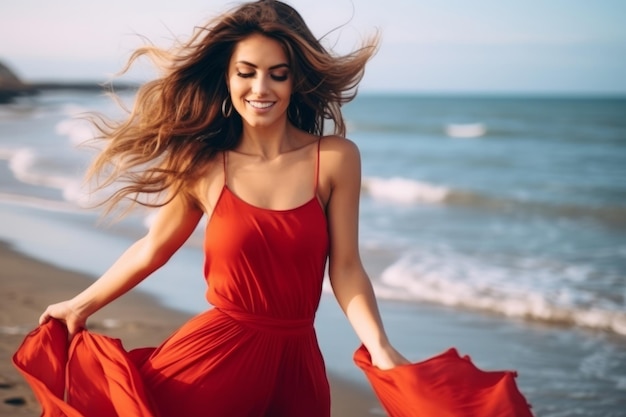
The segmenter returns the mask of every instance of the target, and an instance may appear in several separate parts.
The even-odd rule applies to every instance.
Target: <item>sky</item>
[[[418,93],[486,93],[626,95],[626,0],[429,0],[286,0],[300,12],[316,36],[325,36],[325,45],[340,53],[347,52],[377,30],[382,34],[380,51],[368,65],[360,91]],[[104,3],[79,0],[21,0],[0,2],[0,60],[10,66],[23,80],[107,80],[121,68],[133,49],[141,45],[143,36],[160,46],[168,46],[175,37],[188,37],[195,26],[202,25],[212,17],[238,4],[232,1],[216,0],[108,0]],[[150,75],[141,65],[130,75],[141,79]]]

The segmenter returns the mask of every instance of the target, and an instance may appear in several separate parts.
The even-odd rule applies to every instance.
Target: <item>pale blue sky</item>
[[[361,91],[384,91],[466,93],[565,93],[626,94],[626,0],[520,0],[289,0],[301,13],[316,35],[320,36],[338,26],[347,24],[329,36],[328,41],[344,52],[358,44],[359,39],[379,28],[383,34],[381,50],[370,64]],[[0,58],[26,79],[66,79],[103,80],[120,68],[132,49],[141,43],[135,34],[145,35],[158,45],[167,45],[173,36],[189,36],[193,26],[238,3],[230,1],[206,0],[151,1],[147,0],[109,0],[97,3],[80,0],[21,0],[0,2]]]

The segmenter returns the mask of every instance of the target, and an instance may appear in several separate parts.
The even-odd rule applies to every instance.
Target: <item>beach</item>
[[[11,363],[11,358],[27,333],[35,327],[39,316],[47,305],[69,298],[89,284],[92,279],[82,274],[50,265],[25,256],[15,251],[5,243],[0,243],[0,283],[0,359],[0,416],[40,416],[40,408],[28,385]],[[189,318],[189,314],[163,307],[152,297],[139,291],[132,291],[92,316],[88,323],[88,330],[121,339],[127,349],[149,346],[157,346],[177,328]],[[371,391],[330,373],[332,408],[332,416],[356,416],[379,415],[380,408]]]
[[[517,370],[517,383],[539,417],[626,417],[626,181],[626,126],[623,122],[626,100],[588,98],[363,96],[344,108],[351,138],[359,146],[364,164],[360,220],[361,255],[376,292],[387,333],[394,345],[411,361],[421,361],[455,346],[461,355],[469,355],[481,370]],[[8,360],[47,304],[70,297],[104,272],[129,245],[145,233],[152,213],[140,211],[113,225],[98,223],[98,212],[84,208],[79,184],[91,154],[79,146],[94,133],[77,116],[93,109],[112,115],[117,111],[107,98],[94,93],[52,92],[0,107],[0,239],[12,247],[3,246],[0,267],[2,366],[0,381],[2,399],[26,398],[26,405],[0,404],[9,413],[35,413],[29,391]],[[204,296],[206,285],[202,270],[205,220],[167,265],[94,318],[91,329],[121,338],[126,347],[158,344],[190,316],[210,308]],[[334,416],[383,415],[364,376],[351,359],[360,343],[337,304],[326,279],[314,326],[332,383]]]
[[[610,393],[616,381],[600,377],[621,357],[614,354],[626,352],[626,344],[622,339],[603,334],[592,335],[566,326],[557,326],[514,320],[467,311],[463,315],[452,309],[435,306],[391,303],[381,300],[380,307],[390,337],[401,351],[413,361],[423,360],[452,346],[457,347],[461,354],[469,354],[478,366],[487,370],[512,369],[519,371],[518,384],[522,392],[531,403],[537,416],[568,416],[581,407],[605,412],[596,415],[617,417],[625,414],[626,398]],[[17,252],[8,243],[0,243],[0,390],[0,416],[39,416],[39,407],[29,387],[9,360],[27,333],[35,327],[38,317],[48,304],[67,299],[90,283],[94,277],[43,262]],[[358,345],[357,340],[332,298],[326,295],[322,299],[316,320],[316,328],[328,367],[333,417],[381,416],[385,415],[360,370],[352,363],[351,354]],[[121,339],[126,349],[158,345],[174,330],[190,317],[189,313],[165,307],[151,295],[135,289],[95,314],[88,322],[89,330]],[[591,372],[594,377],[580,378],[586,372]]]

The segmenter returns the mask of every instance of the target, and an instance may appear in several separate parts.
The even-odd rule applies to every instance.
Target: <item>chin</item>
[[[246,118],[242,117],[244,124],[249,126],[253,128],[266,128],[270,127],[284,124],[286,118],[256,118],[258,117],[250,118]]]

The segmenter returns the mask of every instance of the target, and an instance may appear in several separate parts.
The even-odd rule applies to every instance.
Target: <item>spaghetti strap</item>
[[[318,190],[319,176],[320,157],[320,154],[321,136],[317,144],[317,155],[315,172],[314,189],[314,194],[317,199]]]
[[[223,168],[224,182],[224,186],[227,186],[227,165],[226,156],[227,151],[225,149],[222,154],[223,158]]]

